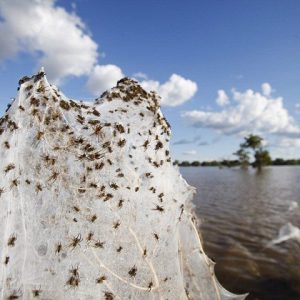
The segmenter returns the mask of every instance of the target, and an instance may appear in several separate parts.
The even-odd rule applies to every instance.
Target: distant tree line
[[[273,160],[270,155],[268,149],[267,151],[263,145],[263,138],[257,135],[250,135],[244,138],[244,142],[240,144],[240,148],[233,154],[239,159],[231,160],[223,160],[218,161],[216,160],[199,162],[201,161],[192,161],[194,162],[185,161],[179,162],[177,159],[173,164],[185,167],[196,167],[200,166],[221,167],[234,167],[239,166],[244,169],[246,169],[251,166],[260,170],[265,166],[270,165],[278,166],[289,165],[300,165],[300,159],[289,159],[277,158]],[[254,161],[250,163],[250,157],[252,153]]]
[[[241,167],[242,163],[238,160],[224,160],[216,161],[218,160],[206,161],[201,161],[203,162],[197,161],[191,161],[193,162],[187,161],[182,161],[176,160],[175,159],[174,164],[183,167],[200,167],[198,166],[207,167],[238,167],[236,166]],[[300,159],[287,159],[277,158],[273,160],[271,160],[271,161],[268,165],[278,166],[293,165],[300,165]],[[249,166],[255,167],[254,163],[250,163]]]

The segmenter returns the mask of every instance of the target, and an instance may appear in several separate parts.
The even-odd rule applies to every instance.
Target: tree
[[[246,151],[241,145],[241,148],[236,152],[233,154],[237,156],[240,162],[242,170],[243,169],[247,169],[249,165],[249,155],[248,151]]]
[[[268,151],[266,150],[260,149],[256,151],[254,155],[255,158],[254,167],[258,168],[258,170],[261,170],[263,166],[270,165],[272,162],[272,160]]]
[[[246,141],[242,144],[241,145],[242,148],[249,148],[255,151],[262,147],[262,144],[263,138],[257,135],[254,135],[250,134],[249,136],[244,138],[245,140]]]
[[[263,144],[263,138],[257,135],[250,134],[250,135],[244,138],[245,142],[240,145],[240,149],[236,152],[235,151],[234,155],[238,156],[241,164],[242,169],[243,168],[247,168],[249,164],[249,153],[246,149],[252,149],[255,160],[253,164],[253,166],[259,170],[261,170],[263,166],[270,165],[272,161],[268,150],[264,149]]]

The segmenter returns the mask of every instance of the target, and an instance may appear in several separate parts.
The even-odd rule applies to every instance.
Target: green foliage
[[[262,147],[262,144],[263,138],[257,135],[254,135],[250,134],[249,136],[244,138],[245,140],[245,142],[241,144],[241,148],[247,149],[248,148],[255,150],[256,150]]]
[[[242,146],[241,144],[241,148],[236,152],[233,154],[236,155],[238,157],[240,164],[242,168],[248,168],[249,164],[249,152],[245,150]]]
[[[272,163],[272,160],[268,151],[261,149],[256,151],[254,156],[255,158],[254,167],[260,169],[264,166],[269,165]]]
[[[243,139],[245,139],[245,142],[240,145],[240,149],[236,152],[235,151],[234,155],[238,156],[239,159],[242,167],[247,168],[249,164],[249,152],[246,150],[250,149],[252,150],[255,160],[253,164],[254,168],[260,169],[264,166],[269,165],[273,162],[272,161],[268,150],[264,149],[263,144],[262,146],[263,138],[257,135],[253,135],[251,134]]]

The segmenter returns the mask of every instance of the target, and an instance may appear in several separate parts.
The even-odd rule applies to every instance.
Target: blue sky
[[[59,85],[66,95],[79,99],[92,99],[104,89],[114,85],[115,80],[124,75],[133,76],[140,80],[145,88],[155,89],[163,96],[162,109],[173,128],[172,157],[182,160],[204,160],[230,158],[246,133],[259,133],[265,138],[272,156],[300,157],[300,2],[295,0],[281,1],[256,0],[248,1],[233,0],[227,1],[130,1],[93,1],[89,0],[65,1],[4,0],[0,4],[0,109],[2,113],[9,99],[15,96],[18,79],[24,75],[29,75],[44,64],[51,81]]]

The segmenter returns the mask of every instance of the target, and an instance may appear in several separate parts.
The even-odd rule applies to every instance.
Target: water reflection
[[[197,194],[195,198],[196,212],[202,218],[201,230],[204,240],[204,246],[208,255],[217,262],[216,269],[217,276],[224,286],[234,292],[239,292],[251,291],[247,300],[261,299],[300,300],[300,243],[292,240],[278,245],[271,246],[269,242],[277,237],[280,228],[290,221],[295,226],[300,227],[300,209],[296,207],[290,211],[291,203],[300,203],[300,167],[269,167],[258,173],[252,170],[248,171],[237,169],[199,168],[181,168],[184,177],[189,183],[197,188]]]

